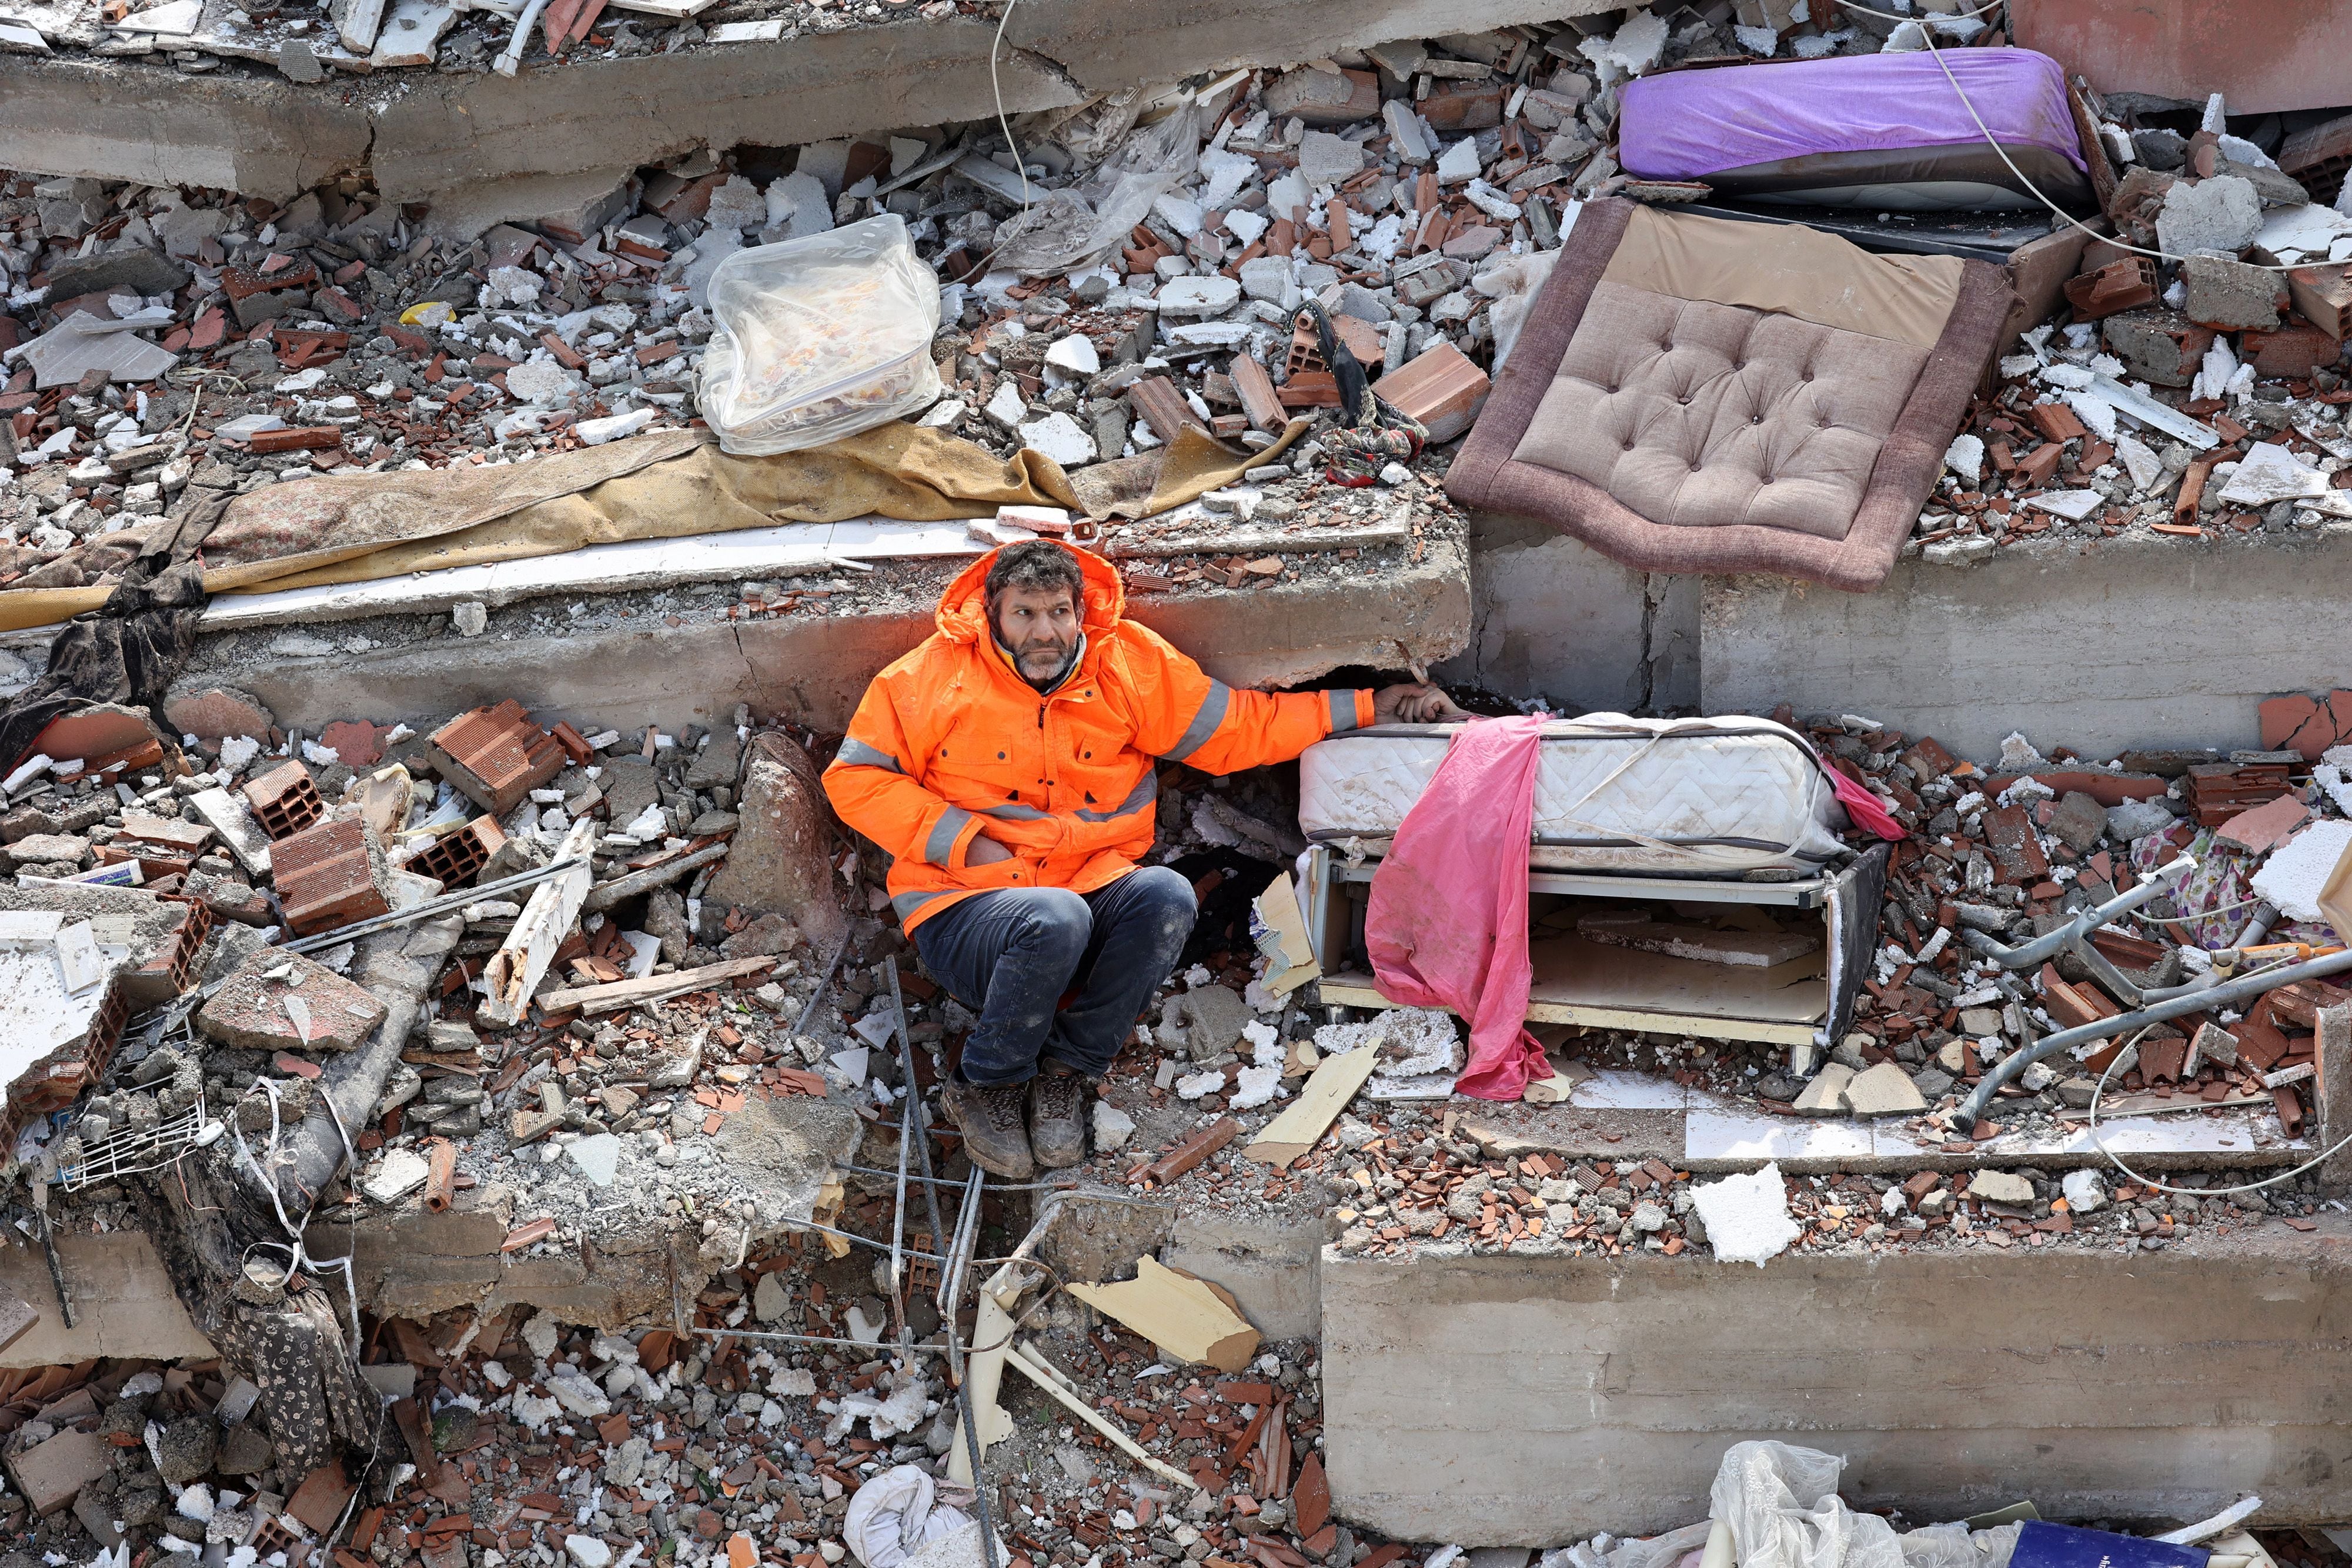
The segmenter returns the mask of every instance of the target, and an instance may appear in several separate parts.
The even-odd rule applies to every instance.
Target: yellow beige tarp
[[[1072,476],[1033,449],[1000,460],[974,443],[898,422],[811,451],[758,457],[729,456],[701,430],[667,431],[520,464],[331,476],[272,485],[236,498],[202,547],[207,592],[257,592],[377,580],[416,572],[564,553],[588,546],[876,516],[919,523],[990,516],[1005,504],[1056,507],[1097,518],[1149,517],[1238,480],[1247,466],[1272,461],[1306,433],[1307,422],[1294,421],[1272,448],[1242,457],[1190,426],[1160,452],[1091,465]],[[49,624],[101,605],[111,588],[93,586],[0,591],[0,631]]]

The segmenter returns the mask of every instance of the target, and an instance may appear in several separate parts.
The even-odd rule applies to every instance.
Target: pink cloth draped
[[[1457,1093],[1515,1102],[1528,1082],[1551,1075],[1543,1050],[1523,1028],[1532,981],[1528,927],[1528,858],[1543,716],[1525,716],[1476,721],[1457,734],[1434,778],[1408,813],[1373,878],[1367,916],[1366,941],[1380,993],[1403,1005],[1449,1008],[1472,1024],[1467,1064],[1456,1085]]]
[[[1878,798],[1861,784],[1849,778],[1834,766],[1823,759],[1822,766],[1832,785],[1836,799],[1845,809],[1855,825],[1886,841],[1899,841],[1908,837],[1908,832],[1891,815]]]

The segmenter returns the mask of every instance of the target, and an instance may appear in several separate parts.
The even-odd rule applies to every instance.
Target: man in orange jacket
[[[1328,735],[1381,722],[1428,722],[1461,716],[1440,692],[1421,685],[1287,695],[1234,690],[1212,678],[1151,631],[1122,618],[1123,591],[1116,571],[1098,557],[1037,539],[991,551],[961,574],[940,599],[935,633],[875,677],[824,780],[839,816],[892,856],[890,901],[928,969],[980,1018],[942,1095],[977,1164],[1013,1180],[1084,1156],[1083,1088],[1106,1070],[1181,952],[1197,915],[1192,886],[1169,867],[1138,868],[1154,841],[1159,759],[1221,774],[1291,758]]]

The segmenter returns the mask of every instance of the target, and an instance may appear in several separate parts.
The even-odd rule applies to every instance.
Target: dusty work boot
[[[1086,1133],[1082,1114],[1086,1079],[1065,1065],[1045,1061],[1029,1085],[1029,1142],[1038,1164],[1048,1168],[1063,1168],[1081,1163],[1086,1154]]]
[[[1014,1181],[1025,1180],[1034,1174],[1035,1164],[1023,1118],[1027,1085],[977,1086],[950,1075],[942,1085],[942,1099],[946,1113],[962,1133],[967,1156],[989,1173]]]

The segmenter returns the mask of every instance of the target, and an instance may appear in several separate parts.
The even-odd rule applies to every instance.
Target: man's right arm
[[[909,768],[916,758],[884,680],[870,683],[839,751],[823,777],[827,796],[843,821],[896,858],[924,861],[953,870],[1003,857],[1003,853],[971,855],[983,820],[944,800],[910,776]]]

